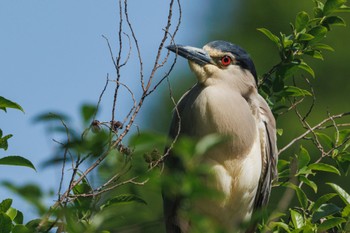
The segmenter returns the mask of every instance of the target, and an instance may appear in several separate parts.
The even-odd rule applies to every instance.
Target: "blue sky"
[[[0,156],[9,155],[19,155],[29,158],[38,168],[37,173],[27,168],[9,167],[1,166],[1,180],[9,180],[18,184],[33,182],[41,184],[45,189],[58,187],[60,171],[52,169],[42,169],[38,165],[52,154],[55,144],[45,131],[43,125],[33,124],[32,120],[38,114],[49,111],[62,112],[71,116],[77,121],[79,114],[79,106],[83,103],[96,103],[106,80],[106,75],[114,76],[114,71],[107,45],[102,35],[108,37],[116,54],[117,48],[118,16],[118,2],[114,0],[95,1],[91,0],[61,1],[16,1],[0,1],[0,95],[18,103],[24,108],[26,114],[10,109],[7,114],[0,113],[0,128],[7,134],[14,134],[9,143],[9,150],[0,152]],[[149,72],[166,22],[168,2],[163,0],[141,1],[129,0],[129,15],[133,23],[136,34],[139,39],[142,55],[145,61],[145,73]],[[205,6],[201,5],[201,10],[196,9],[201,1],[196,0],[190,2],[182,3],[183,16],[182,25],[175,40],[179,43],[201,46],[205,43],[205,36],[201,22],[206,11]],[[124,82],[137,91],[139,83],[133,79],[139,75],[135,56],[123,71]],[[13,206],[28,214],[31,208],[0,186],[0,200],[10,196],[15,199]],[[101,118],[109,120],[113,88],[109,88],[101,106],[102,110]],[[129,109],[130,97],[125,92],[121,97],[121,110],[118,116],[122,118]],[[142,125],[142,111],[137,123]],[[132,57],[136,55],[136,51],[133,47]],[[53,199],[47,202],[52,203]]]

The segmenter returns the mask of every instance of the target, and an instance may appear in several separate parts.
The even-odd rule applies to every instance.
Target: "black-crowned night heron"
[[[263,97],[259,95],[257,88],[257,76],[254,64],[247,52],[240,47],[231,43],[223,41],[214,41],[207,44],[201,49],[188,46],[172,45],[166,47],[171,51],[187,59],[191,69],[195,74],[198,80],[197,84],[184,94],[178,104],[174,113],[170,129],[170,136],[174,138],[177,134],[180,125],[180,134],[196,138],[200,138],[213,133],[229,136],[228,140],[208,152],[203,156],[203,160],[210,168],[215,177],[215,187],[224,194],[224,198],[215,203],[204,202],[193,206],[206,215],[214,217],[217,221],[228,229],[232,229],[243,222],[248,221],[255,210],[267,204],[270,194],[272,180],[277,177],[276,163],[277,159],[276,134],[275,120],[268,105]],[[180,203],[180,197],[168,196],[165,189],[163,194],[164,204],[164,213],[167,232],[187,232],[191,223],[184,223],[177,214]],[[169,154],[165,162],[169,167],[173,161],[171,158],[174,154]]]

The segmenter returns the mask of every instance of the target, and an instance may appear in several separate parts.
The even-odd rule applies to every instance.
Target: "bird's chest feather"
[[[261,149],[257,121],[253,114],[251,107],[245,99],[237,93],[233,92],[221,92],[216,89],[206,88],[196,95],[188,109],[184,109],[191,118],[191,129],[188,133],[192,136],[199,138],[212,133],[217,133],[229,136],[228,141],[210,151],[204,155],[204,161],[209,164],[215,177],[216,188],[224,194],[224,198],[215,205],[200,205],[204,212],[214,214],[219,211],[227,211],[228,222],[234,219],[241,221],[239,218],[249,218],[253,209],[254,199],[261,172]]]

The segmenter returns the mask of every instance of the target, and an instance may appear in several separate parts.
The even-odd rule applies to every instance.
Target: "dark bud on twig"
[[[145,162],[149,164],[149,167],[151,167],[158,162],[161,157],[161,153],[156,149],[153,149],[152,152],[147,153],[146,152],[143,156],[145,160]]]
[[[98,120],[94,120],[91,124],[91,129],[93,133],[97,133],[101,130],[100,126],[100,122]]]
[[[114,131],[118,131],[118,129],[122,129],[123,127],[123,123],[119,121],[111,121],[111,127],[113,130]]]
[[[126,146],[120,144],[120,145],[117,146],[117,150],[121,153],[128,156],[129,154],[130,156],[131,152],[130,148],[129,148]]]

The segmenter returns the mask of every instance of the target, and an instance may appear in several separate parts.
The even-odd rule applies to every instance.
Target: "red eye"
[[[232,60],[231,57],[230,57],[226,55],[221,58],[221,63],[223,66],[227,66],[231,64]]]

